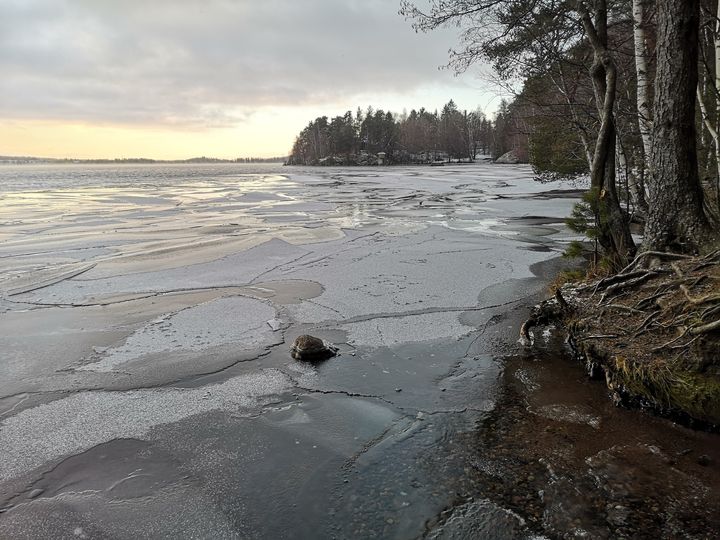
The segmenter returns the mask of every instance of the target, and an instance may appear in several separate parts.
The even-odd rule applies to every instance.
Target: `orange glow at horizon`
[[[240,157],[273,157],[287,155],[298,130],[296,125],[285,125],[266,119],[260,122],[255,120],[236,127],[206,128],[167,126],[118,125],[39,120],[0,120],[0,155],[51,158],[90,159],[138,158],[161,159],[184,159],[202,156],[229,159]]]

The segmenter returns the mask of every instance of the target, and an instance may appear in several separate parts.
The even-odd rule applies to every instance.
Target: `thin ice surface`
[[[551,259],[571,237],[561,223],[577,196],[576,185],[535,183],[528,168],[479,165],[438,168],[298,169],[273,166],[37,166],[0,168],[0,271],[0,315],[14,331],[0,337],[8,361],[0,365],[0,441],[5,455],[0,467],[1,530],[61,538],[79,534],[129,536],[146,526],[155,536],[191,535],[199,530],[188,522],[206,523],[210,536],[277,537],[290,531],[307,536],[419,536],[427,519],[452,503],[454,475],[445,473],[442,490],[428,459],[438,444],[475,425],[495,404],[498,367],[488,353],[490,340],[504,329],[502,314],[544,286],[528,267]],[[114,452],[152,468],[161,466],[134,453],[162,456],[188,476],[148,491],[148,485],[128,477],[124,467],[108,462],[108,486],[120,481],[124,491],[86,481],[87,494],[70,494],[61,487],[96,453]],[[291,362],[288,342],[301,333],[312,333],[340,345],[340,356],[315,367]],[[489,528],[496,523],[520,531],[523,524],[509,524],[504,511],[479,504],[472,512],[486,515]],[[137,524],[123,524],[119,508],[137,515]],[[153,515],[178,516],[194,516],[194,520],[151,519]],[[43,488],[46,496],[29,497]]]

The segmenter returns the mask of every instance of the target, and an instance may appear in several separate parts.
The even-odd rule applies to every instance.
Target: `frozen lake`
[[[529,265],[553,258],[562,248],[562,220],[573,204],[574,186],[536,184],[527,168],[484,165],[434,168],[291,169],[270,165],[79,167],[69,166],[0,167],[0,200],[0,287],[6,327],[15,329],[2,336],[11,358],[0,367],[0,389],[3,395],[94,388],[156,386],[237,363],[237,355],[264,353],[302,324],[347,333],[353,344],[374,347],[463,336],[475,328],[462,323],[463,310],[487,309],[478,303],[478,295],[492,285],[534,277]]]
[[[583,186],[535,183],[528,167],[480,164],[437,167],[347,168],[288,168],[274,165],[0,166],[0,449],[0,536],[11,538],[274,538],[421,537],[530,538],[540,527],[468,483],[473,468],[487,473],[491,466],[468,440],[507,397],[503,356],[517,354],[516,331],[530,303],[544,293],[570,235],[562,224]],[[593,432],[609,412],[587,412],[587,398],[583,404],[541,403],[533,415]],[[314,367],[290,359],[289,344],[304,332],[336,343],[341,355]],[[538,374],[522,367],[511,375],[531,389]]]

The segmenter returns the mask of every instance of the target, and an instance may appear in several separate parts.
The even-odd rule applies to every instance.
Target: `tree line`
[[[526,147],[530,162],[541,175],[589,174],[592,187],[573,217],[575,224],[596,238],[611,266],[621,269],[638,250],[629,225],[635,221],[644,231],[642,250],[690,253],[715,249],[720,242],[720,7],[718,0],[434,0],[421,8],[409,0],[402,0],[400,11],[419,31],[430,31],[450,24],[462,29],[458,46],[451,54],[450,65],[460,73],[479,61],[491,63],[500,83],[521,88],[516,98],[502,111],[510,125],[528,136],[515,139]]]
[[[473,161],[478,154],[487,154],[498,157],[518,145],[499,127],[512,120],[507,113],[509,105],[505,102],[500,106],[507,114],[498,114],[493,122],[479,109],[470,112],[459,110],[452,99],[440,111],[430,111],[423,108],[399,114],[370,107],[365,111],[358,109],[354,116],[350,110],[341,116],[330,118],[326,116],[319,117],[309,123],[296,138],[288,159],[288,164],[303,165],[334,164],[358,164],[376,162],[377,154],[383,152],[389,163],[427,163],[439,160],[462,160]]]

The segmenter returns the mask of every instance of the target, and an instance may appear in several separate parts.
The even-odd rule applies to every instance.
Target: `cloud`
[[[450,31],[418,36],[397,13],[399,0],[47,0],[4,0],[3,16],[0,20],[0,118],[25,118],[156,125],[223,126],[239,124],[257,109],[273,106],[311,106],[348,101],[354,96],[379,92],[406,93],[428,84],[454,84],[450,73],[438,71],[456,37]]]

